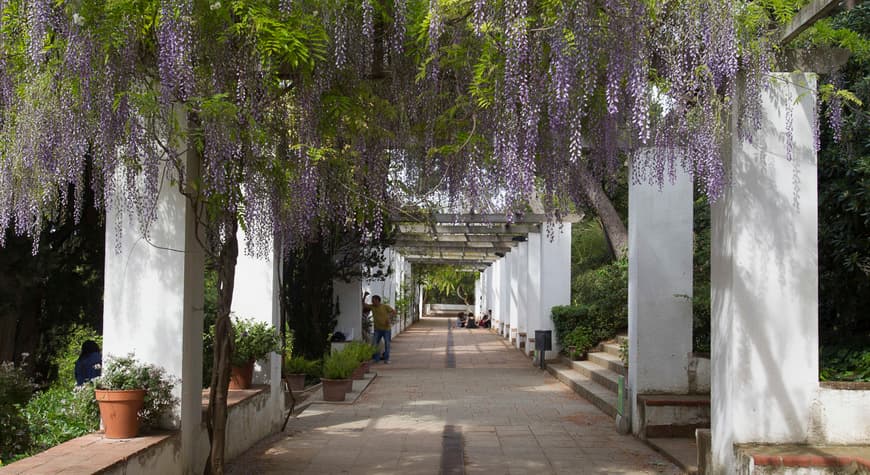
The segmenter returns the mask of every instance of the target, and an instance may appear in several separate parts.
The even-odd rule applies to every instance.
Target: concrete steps
[[[570,364],[567,364],[563,361],[559,363],[551,363],[547,364],[547,371],[564,383],[582,397],[590,402],[601,410],[610,417],[616,417],[616,393],[600,385],[591,378],[572,368]]]
[[[615,394],[618,389],[618,374],[612,371],[590,361],[571,361],[571,369],[576,371],[593,380],[593,381],[609,390]]]
[[[620,358],[606,352],[590,352],[588,355],[588,361],[621,375],[626,376],[627,372],[625,366]]]

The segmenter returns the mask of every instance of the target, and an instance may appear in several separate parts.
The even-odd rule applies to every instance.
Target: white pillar
[[[500,281],[499,285],[500,301],[499,305],[502,325],[502,336],[509,339],[510,333],[510,280],[510,272],[511,274],[509,254],[507,254],[501,261]]]
[[[338,301],[339,309],[339,314],[337,318],[336,331],[340,331],[345,335],[348,340],[360,340],[362,333],[362,281],[358,278],[353,278],[349,283],[342,280],[333,280],[333,302]]]
[[[510,270],[508,274],[508,300],[510,331],[509,338],[516,338],[519,325],[520,299],[519,295],[520,289],[520,270],[519,259],[520,251],[515,247],[507,257]]]
[[[734,443],[803,443],[807,441],[812,401],[818,390],[817,160],[813,145],[813,131],[816,97],[816,75],[776,73],[768,91],[762,91],[762,129],[756,132],[751,143],[739,141],[732,119],[732,139],[725,152],[730,183],[723,196],[712,208],[711,262],[712,332],[711,424],[713,472],[719,475],[735,471]],[[793,112],[793,134],[787,133],[788,109]],[[792,139],[793,161],[787,160],[788,138]]]
[[[526,328],[527,336],[527,341],[525,351],[527,355],[534,349],[534,345],[529,342],[534,339],[536,330],[543,330],[542,321],[544,317],[541,306],[541,277],[542,272],[541,259],[541,242],[542,238],[541,233],[530,233],[527,238],[527,278],[525,295],[527,314]]]
[[[553,356],[560,350],[558,346],[551,311],[553,306],[567,305],[571,304],[571,243],[572,235],[570,223],[564,223],[555,227],[552,241],[546,234],[540,237],[540,250],[541,274],[540,283],[541,292],[540,303],[540,311],[542,316],[539,330],[553,330]]]
[[[678,166],[676,180],[662,186],[629,180],[629,280],[628,284],[629,344],[628,386],[632,409],[633,433],[638,434],[642,426],[636,396],[650,393],[685,394],[689,391],[688,366],[692,345],[693,321],[692,317],[693,211],[692,177]]]
[[[515,346],[519,348],[521,339],[519,333],[527,333],[528,329],[528,302],[527,298],[528,288],[528,242],[524,241],[519,243],[512,254],[515,253],[515,258],[514,262],[515,266],[514,277],[512,280],[512,294],[516,311],[516,323],[517,329]]]
[[[171,182],[174,172],[166,168],[166,179],[162,180],[157,202],[156,218],[146,239],[139,232],[138,225],[119,215],[112,205],[107,205],[103,337],[103,355],[123,356],[132,352],[138,360],[165,368],[168,373],[180,380],[173,391],[180,401],[170,425],[181,429],[180,464],[184,472],[199,472],[207,454],[197,452],[201,428],[202,400],[202,342],[203,320],[204,254],[195,237],[193,213],[186,200]],[[196,160],[188,160],[188,176],[197,176]],[[119,219],[122,232],[120,238],[114,233]]]
[[[278,331],[280,330],[281,317],[280,310],[280,275],[282,267],[281,251],[278,246],[272,245],[272,254],[267,258],[260,258],[249,255],[245,252],[247,245],[247,237],[240,227],[238,234],[240,252],[237,261],[233,295],[232,310],[239,318],[248,318],[271,325]],[[263,361],[258,361],[255,368],[254,383],[270,385],[270,411],[274,412],[273,420],[276,424],[280,423],[283,410],[283,392],[281,382],[281,355],[273,352]]]

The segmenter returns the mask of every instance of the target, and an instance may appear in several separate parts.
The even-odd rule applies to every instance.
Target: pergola
[[[429,215],[419,214],[395,215],[392,219],[398,228],[395,242],[391,247],[403,255],[411,264],[439,264],[452,265],[478,271],[483,271],[492,264],[512,251],[519,243],[527,240],[530,233],[541,233],[549,223],[558,227],[560,223],[574,223],[582,220],[583,214],[570,214],[555,220],[550,214],[534,213],[512,216],[502,214],[446,213],[434,213]]]

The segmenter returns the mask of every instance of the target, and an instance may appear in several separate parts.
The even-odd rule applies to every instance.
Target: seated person
[[[491,317],[490,312],[486,312],[488,313],[485,313],[481,320],[480,319],[479,326],[482,328],[490,328],[491,326]]]
[[[473,314],[469,314],[466,324],[466,328],[478,328],[478,326],[475,321],[475,319]]]
[[[101,352],[98,344],[92,340],[86,340],[82,345],[80,356],[75,363],[74,370],[74,374],[77,386],[81,386],[86,382],[101,375]]]
[[[459,312],[458,315],[457,324],[456,322],[456,327],[464,327],[466,326],[467,318],[464,312]]]

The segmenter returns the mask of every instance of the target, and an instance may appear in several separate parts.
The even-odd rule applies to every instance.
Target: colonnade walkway
[[[678,469],[635,438],[616,433],[613,420],[545,372],[537,368],[522,353],[509,346],[501,337],[486,329],[448,328],[454,319],[424,318],[393,340],[391,364],[373,366],[378,376],[354,405],[314,404],[290,421],[285,432],[266,439],[232,462],[229,472],[234,474],[257,473],[444,474],[478,473],[529,474],[565,473],[578,474],[623,474],[680,473]]]

